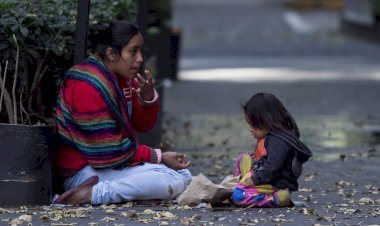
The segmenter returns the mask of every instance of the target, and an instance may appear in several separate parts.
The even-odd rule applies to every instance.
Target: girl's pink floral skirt
[[[233,203],[238,206],[247,207],[258,207],[262,208],[266,207],[269,208],[288,207],[293,206],[290,197],[290,191],[286,189],[279,189],[268,184],[263,185],[247,186],[239,182],[233,191],[232,198]],[[247,156],[252,157],[248,154],[244,153],[238,156],[236,163],[235,176],[241,175],[246,173],[247,168],[251,169],[251,163],[249,163]]]

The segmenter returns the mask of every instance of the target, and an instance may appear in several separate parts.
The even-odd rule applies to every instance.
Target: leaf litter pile
[[[334,161],[310,161],[305,166],[303,175],[299,182],[300,186],[299,191],[292,194],[292,200],[305,203],[304,205],[291,208],[271,209],[252,208],[248,209],[234,207],[230,205],[213,206],[209,204],[201,205],[197,207],[179,206],[174,201],[164,202],[160,205],[138,205],[133,202],[115,205],[89,206],[67,206],[63,207],[57,206],[21,206],[17,208],[0,208],[0,225],[49,225],[62,226],[89,225],[93,226],[100,225],[111,225],[118,226],[135,224],[150,225],[312,225],[316,226],[327,225],[380,225],[380,188],[378,180],[378,173],[380,158],[377,150],[370,149],[365,153],[353,153]],[[210,156],[210,158],[195,158],[191,159],[196,167],[201,167],[200,171],[207,173],[210,169],[204,162],[216,170],[220,171],[220,175],[227,174],[232,171],[225,166],[232,166],[234,160],[224,156],[217,158]]]

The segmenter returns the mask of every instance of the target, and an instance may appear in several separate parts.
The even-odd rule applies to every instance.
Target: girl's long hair
[[[257,93],[251,97],[249,101],[243,106],[244,112],[250,121],[252,127],[260,129],[267,129],[270,131],[278,132],[283,131],[289,131],[294,133],[298,137],[300,136],[298,127],[295,121],[291,115],[288,111],[279,100],[273,94],[267,93]]]

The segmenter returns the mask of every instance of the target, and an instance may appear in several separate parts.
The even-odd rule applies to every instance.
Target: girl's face
[[[248,116],[245,114],[244,113],[244,117],[246,121],[249,126],[249,129],[252,136],[258,140],[260,140],[266,136],[268,132],[268,130],[266,129],[262,129],[254,128],[251,123]]]
[[[120,56],[112,63],[113,72],[119,76],[131,79],[135,77],[139,71],[143,61],[142,51],[143,43],[143,39],[142,35],[139,33],[132,37],[128,44],[122,48]]]

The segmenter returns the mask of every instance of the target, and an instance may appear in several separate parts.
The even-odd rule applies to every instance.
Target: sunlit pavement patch
[[[165,115],[164,124],[163,142],[171,147],[193,150],[210,147],[216,147],[222,150],[247,149],[247,151],[252,150],[255,140],[251,138],[246,124],[240,114],[213,115],[208,114],[200,115],[175,115],[177,116]],[[301,132],[301,140],[305,142],[310,147],[317,150],[329,149],[330,151],[340,153],[343,149],[358,148],[369,148],[380,144],[380,119],[374,118],[355,118],[338,115],[336,116],[309,116],[300,118],[296,118]]]
[[[375,147],[377,148],[342,148],[344,149],[336,148],[332,149],[314,150],[314,156],[311,158],[315,161],[321,161],[328,162],[333,161],[340,160],[344,162],[349,160],[350,159],[364,159],[374,157],[380,157],[380,152],[379,148],[380,146]]]
[[[343,148],[366,147],[371,147],[380,144],[380,119],[371,118],[363,119],[358,119],[340,116],[318,116],[313,117],[306,117],[299,120],[298,122],[304,142],[313,147],[328,148]]]

